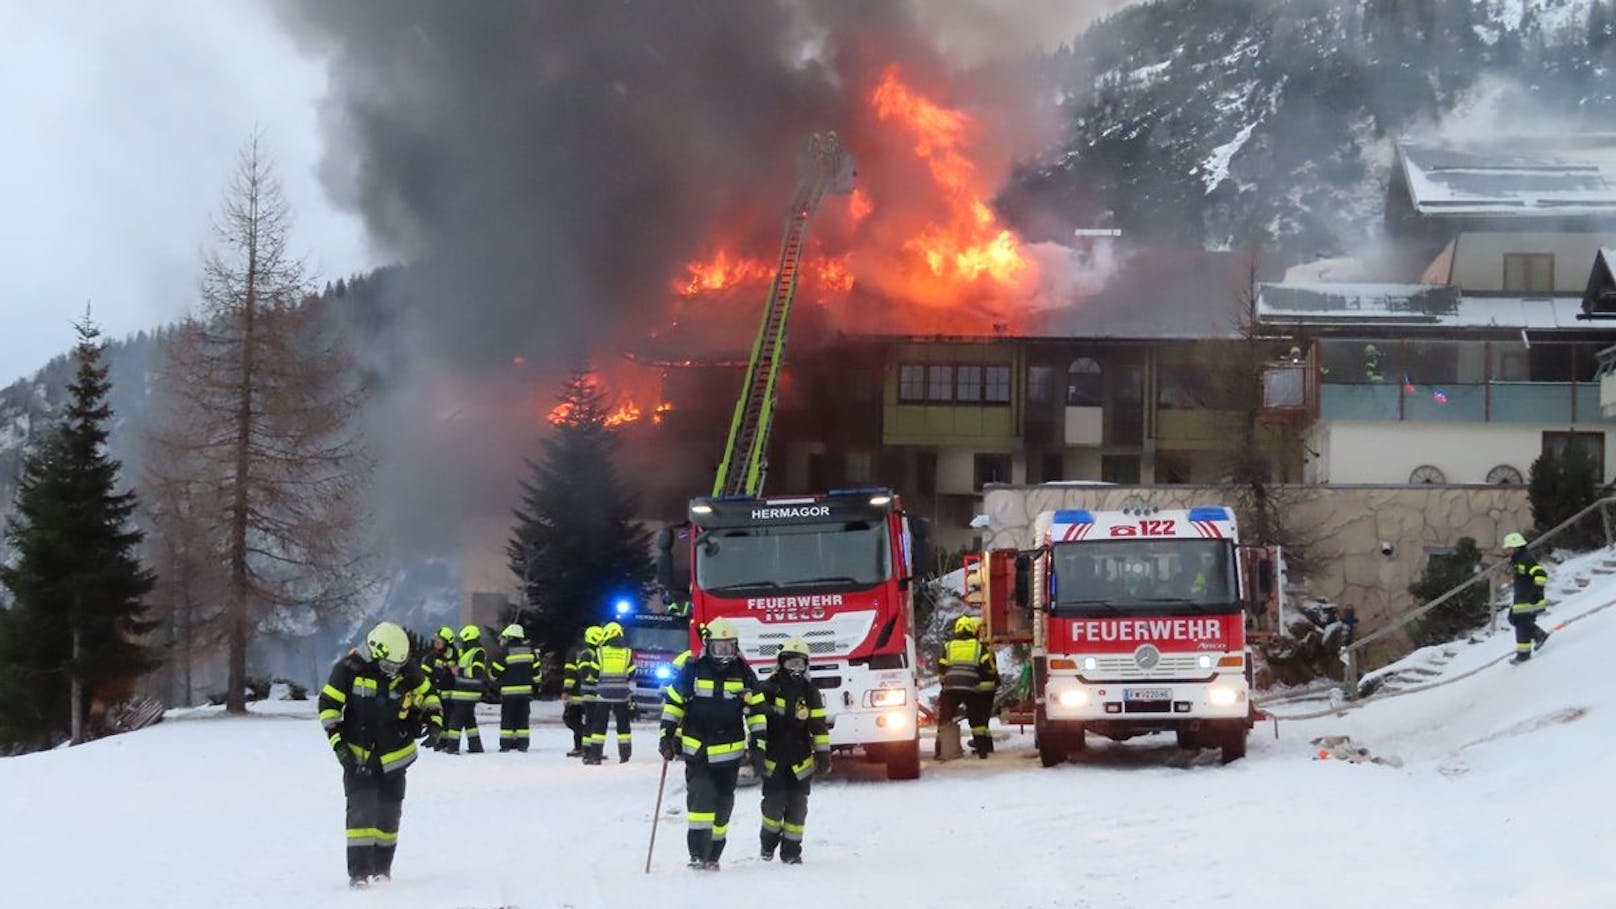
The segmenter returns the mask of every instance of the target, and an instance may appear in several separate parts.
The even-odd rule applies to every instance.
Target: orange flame
[[[856,187],[850,195],[848,203],[848,212],[855,225],[863,221],[873,212],[874,206],[867,192],[861,187]]]
[[[733,256],[726,250],[720,247],[708,260],[688,263],[685,267],[689,277],[682,282],[677,280],[673,282],[673,290],[681,296],[692,297],[703,293],[726,290],[744,284],[768,281],[772,276],[773,270],[769,263],[760,259]]]
[[[617,428],[640,421],[644,415],[644,410],[630,394],[618,402],[611,403],[611,409],[603,416],[602,423],[606,428]],[[546,412],[546,420],[553,425],[565,424],[573,415],[573,406],[567,402],[559,402]],[[654,424],[660,424],[665,414],[673,410],[673,404],[663,401],[652,408],[650,420]],[[620,378],[644,390],[648,389],[644,376],[634,377],[624,373]],[[592,387],[598,390],[605,390],[599,375],[592,372],[584,380]],[[660,388],[656,392],[660,398]]]

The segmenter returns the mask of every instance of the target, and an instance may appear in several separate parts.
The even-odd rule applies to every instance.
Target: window
[[[982,398],[982,367],[961,365],[956,368],[956,400],[963,403],[968,402],[979,402]]]
[[[1046,452],[1040,460],[1041,464],[1041,473],[1040,482],[1056,482],[1064,479],[1064,455],[1059,452]]]
[[[1011,395],[1011,372],[1009,366],[987,366],[985,372],[985,400],[990,403],[1009,403]]]
[[[1141,472],[1140,457],[1131,455],[1101,455],[1101,481],[1125,485],[1136,485],[1140,483]]]
[[[1029,403],[1040,404],[1049,402],[1053,395],[1053,384],[1054,372],[1053,368],[1046,366],[1030,366],[1027,373],[1027,399]]]
[[[1503,288],[1507,291],[1538,293],[1551,293],[1554,288],[1554,258],[1552,254],[1540,253],[1510,253],[1503,256]]]
[[[845,457],[845,473],[847,482],[851,484],[871,484],[874,480],[874,456],[868,452],[848,452]]]
[[[1009,454],[997,453],[977,453],[974,457],[974,472],[975,486],[978,490],[989,483],[1009,483],[1011,460]]]
[[[1551,453],[1560,458],[1565,458],[1568,450],[1573,444],[1587,457],[1595,469],[1596,482],[1602,484],[1605,476],[1604,443],[1604,434],[1599,432],[1583,432],[1551,431],[1542,433],[1542,452],[1546,455]]]
[[[926,400],[930,402],[947,402],[952,400],[953,370],[951,366],[943,365],[933,365],[927,367],[927,391]]]
[[[899,401],[905,403],[914,403],[923,402],[925,398],[925,367],[918,364],[904,364],[899,366]]]
[[[1067,406],[1099,407],[1102,403],[1102,377],[1100,367],[1096,360],[1088,357],[1080,357],[1069,365],[1066,398]]]
[[[915,463],[916,487],[919,494],[925,496],[933,496],[937,493],[938,465],[938,458],[935,451],[924,451],[917,453]]]
[[[1160,484],[1189,484],[1192,478],[1190,458],[1186,455],[1174,452],[1166,452],[1158,451],[1155,461],[1155,483]]]

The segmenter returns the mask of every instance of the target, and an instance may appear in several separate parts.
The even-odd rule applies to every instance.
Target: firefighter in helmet
[[[589,737],[586,746],[585,763],[598,764],[602,762],[607,727],[611,718],[616,718],[616,734],[619,762],[627,762],[631,754],[631,710],[635,667],[633,650],[625,644],[623,628],[615,620],[602,627],[599,646],[595,650],[597,673],[596,692],[597,698],[591,710]]]
[[[346,804],[346,851],[350,886],[358,888],[389,879],[397,843],[405,791],[405,770],[417,757],[416,739],[424,734],[427,744],[434,744],[442,731],[440,701],[422,670],[409,660],[410,643],[406,632],[394,622],[380,622],[367,635],[364,647],[352,651],[336,663],[318,699],[319,717],[342,769]]]
[[[481,632],[477,625],[467,624],[460,632],[460,647],[456,665],[455,685],[448,695],[450,701],[447,743],[443,751],[458,755],[463,734],[468,753],[482,753],[483,749],[475,715],[475,707],[482,698],[487,671],[486,651],[481,644]]]
[[[810,651],[803,639],[790,638],[782,646],[777,657],[777,668],[761,688],[766,719],[764,734],[753,739],[752,750],[761,767],[758,775],[762,781],[761,858],[772,861],[777,846],[783,863],[799,865],[812,776],[830,771],[830,740],[823,697],[808,676]]]
[[[701,656],[689,660],[664,695],[659,752],[665,761],[684,754],[686,783],[687,843],[691,869],[717,870],[726,839],[738,776],[749,736],[764,732],[765,721],[757,677],[741,657],[737,631],[727,619],[716,619],[709,624]]]
[[[525,752],[529,749],[531,703],[535,687],[535,653],[526,640],[525,631],[521,625],[513,623],[501,631],[500,641],[505,653],[492,662],[492,680],[498,689],[501,705],[500,752],[514,751]]]
[[[584,697],[581,668],[593,662],[593,646],[587,642],[590,630],[586,630],[568,653],[563,668],[563,693],[565,704],[563,711],[563,722],[573,735],[573,748],[567,752],[567,757],[581,757],[584,753],[584,745],[589,719]],[[591,625],[591,629],[599,631]]]
[[[582,702],[583,740],[582,761],[587,764],[596,762],[590,761],[594,739],[592,730],[593,712],[598,701],[598,679],[599,675],[598,648],[602,640],[603,627],[597,625],[586,628],[584,634],[585,649],[578,661],[578,676]]]
[[[1547,607],[1546,596],[1547,571],[1526,548],[1526,539],[1519,533],[1510,533],[1503,539],[1502,547],[1511,559],[1513,572],[1513,592],[1509,619],[1516,632],[1515,651],[1510,663],[1517,664],[1529,661],[1535,649],[1540,649],[1550,635],[1537,625],[1537,616]]]
[[[458,656],[455,631],[450,626],[441,626],[431,642],[431,649],[422,662],[422,666],[440,699],[447,706],[449,696],[455,685],[455,669]],[[433,748],[439,751],[446,749],[446,738],[440,738]]]
[[[955,621],[953,635],[944,645],[937,664],[942,680],[938,703],[937,721],[939,725],[953,723],[959,708],[963,705],[971,730],[971,748],[979,758],[985,758],[994,750],[988,724],[999,679],[994,653],[977,637],[981,621],[974,616],[962,615]]]

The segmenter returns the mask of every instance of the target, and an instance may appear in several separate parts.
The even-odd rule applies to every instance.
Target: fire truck
[[[778,649],[788,638],[799,637],[810,647],[810,679],[824,696],[833,748],[861,747],[868,758],[885,763],[888,779],[915,779],[920,774],[914,619],[911,594],[917,555],[924,548],[924,532],[905,515],[898,497],[888,488],[871,488],[796,497],[704,497],[692,501],[689,512],[693,536],[692,611],[698,623],[724,617],[736,626],[743,656],[764,679],[775,668]]]
[[[1234,512],[1221,504],[1169,511],[1145,507],[1111,511],[1072,509],[1041,513],[1034,524],[1037,547],[1029,551],[997,550],[969,559],[967,582],[984,601],[984,616],[990,641],[1030,643],[1032,667],[1031,704],[1037,749],[1044,767],[1064,763],[1072,752],[1083,750],[1089,732],[1120,741],[1144,734],[1171,731],[1183,749],[1218,748],[1225,763],[1243,757],[1255,714],[1251,701],[1252,670],[1248,643],[1277,622],[1284,563],[1278,548],[1240,546]]]
[[[663,693],[674,677],[673,659],[688,647],[689,619],[680,615],[634,610],[619,610],[618,621],[624,628],[626,642],[633,651],[636,669],[633,696],[633,705],[636,716],[659,716],[662,708]]]

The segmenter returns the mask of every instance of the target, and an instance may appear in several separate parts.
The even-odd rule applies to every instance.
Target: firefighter
[[[594,763],[589,759],[592,753],[593,735],[591,727],[595,705],[598,700],[598,683],[599,669],[597,648],[601,642],[603,630],[601,626],[589,626],[584,633],[584,647],[577,664],[578,682],[581,695],[581,720],[583,728],[582,745],[582,758],[584,763]]]
[[[971,747],[978,757],[984,759],[994,750],[988,724],[999,679],[993,652],[978,639],[979,619],[964,614],[955,620],[953,637],[945,643],[937,664],[943,678],[938,701],[938,724],[953,723],[959,707],[963,705],[971,728]]]
[[[455,682],[455,667],[457,658],[456,635],[450,626],[441,626],[432,642],[431,650],[423,661],[423,668],[445,708]],[[434,746],[434,750],[443,751],[447,746],[447,737],[440,737]]]
[[[460,632],[461,644],[456,664],[454,688],[448,693],[450,701],[447,743],[443,750],[451,754],[459,754],[462,733],[465,737],[467,753],[482,753],[483,749],[475,715],[475,707],[482,697],[487,668],[486,653],[480,643],[481,633],[477,626],[468,624]]]
[[[1372,384],[1384,383],[1384,376],[1382,372],[1382,354],[1374,344],[1366,344],[1363,351],[1365,381]]]
[[[1549,633],[1539,628],[1536,622],[1537,615],[1546,608],[1547,571],[1526,549],[1526,541],[1520,533],[1510,533],[1504,538],[1503,547],[1511,559],[1514,574],[1512,604],[1510,608],[1510,622],[1515,628],[1516,642],[1511,664],[1519,664],[1528,661],[1536,649],[1540,649],[1549,637]]]
[[[830,772],[830,740],[823,698],[808,676],[809,648],[801,638],[788,638],[777,655],[777,669],[761,687],[766,720],[764,734],[753,741],[754,756],[760,755],[762,787],[761,858],[772,861],[777,846],[784,864],[800,864],[802,842],[812,776]]]
[[[685,760],[687,832],[690,868],[717,871],[725,843],[739,771],[749,734],[763,734],[766,719],[761,709],[762,697],[756,676],[741,658],[737,632],[729,620],[717,619],[710,623],[702,655],[689,661],[665,693],[659,752],[665,761],[682,752]]]
[[[336,663],[318,699],[319,717],[342,769],[346,806],[346,853],[350,886],[357,888],[389,880],[399,831],[405,788],[405,770],[417,757],[416,738],[424,733],[427,744],[435,743],[443,730],[440,701],[422,670],[408,660],[410,643],[404,629],[391,622],[380,622],[367,635],[364,650],[353,650]]]
[[[595,651],[597,671],[596,700],[591,709],[589,742],[586,746],[585,763],[600,764],[602,760],[608,722],[615,715],[617,746],[620,763],[629,761],[631,753],[631,708],[635,670],[633,650],[625,644],[623,628],[615,621],[602,627],[600,643]]]
[[[584,704],[583,691],[580,675],[580,666],[589,662],[593,648],[585,642],[586,632],[567,654],[563,670],[563,692],[565,703],[563,711],[563,722],[573,735],[573,748],[567,753],[566,757],[581,757],[584,752],[584,739],[588,724],[588,715]]]
[[[501,701],[500,752],[515,751],[528,752],[530,736],[530,709],[535,690],[535,653],[527,642],[523,627],[518,624],[511,624],[501,631],[500,640],[505,655],[493,661],[491,678],[498,689]]]

